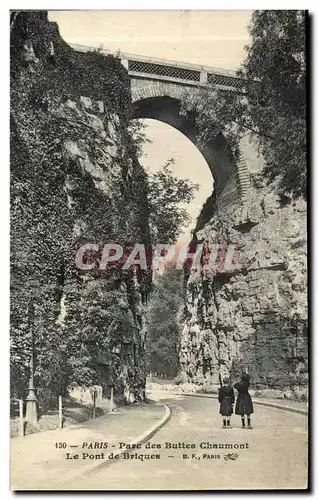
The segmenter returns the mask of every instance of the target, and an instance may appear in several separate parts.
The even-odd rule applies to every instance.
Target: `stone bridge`
[[[230,205],[242,204],[247,197],[250,184],[250,172],[261,169],[261,161],[257,156],[255,147],[248,137],[243,138],[240,144],[240,160],[235,162],[223,136],[213,137],[204,148],[197,144],[197,131],[194,123],[180,115],[180,100],[183,93],[188,90],[212,84],[225,91],[244,93],[243,81],[237,77],[235,71],[168,60],[151,58],[127,53],[120,53],[116,55],[128,72],[131,79],[131,89],[132,99],[135,104],[134,118],[152,118],[166,123],[177,129],[190,139],[199,148],[207,163],[213,176],[216,207],[220,212],[227,211]],[[80,52],[84,52],[97,49],[80,45],[73,45],[73,49]],[[106,55],[114,53],[103,49],[101,53]]]

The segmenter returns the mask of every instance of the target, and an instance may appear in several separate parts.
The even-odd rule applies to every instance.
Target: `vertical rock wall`
[[[74,263],[76,251],[82,243],[149,242],[148,223],[144,208],[145,194],[145,176],[138,162],[136,151],[129,128],[131,98],[128,74],[117,59],[96,53],[78,54],[62,40],[54,23],[49,23],[46,12],[26,11],[13,15],[11,33],[11,298],[12,349],[11,353],[13,393],[23,392],[28,379],[29,348],[30,344],[27,315],[30,298],[35,302],[35,325],[36,375],[40,391],[61,391],[72,385],[86,385],[91,380],[102,385],[106,394],[113,385],[118,395],[129,401],[142,398],[145,384],[143,306],[149,283],[144,277],[115,270],[106,276],[95,269],[88,273],[79,272]]]
[[[239,376],[242,370],[248,369],[254,388],[293,388],[306,385],[308,380],[307,309],[306,204],[303,199],[282,206],[276,194],[264,185],[261,172],[251,175],[252,184],[243,207],[238,205],[215,215],[196,235],[199,242],[227,244],[234,244],[238,252],[235,263],[230,270],[218,269],[216,276],[205,276],[199,271],[190,273],[187,280],[186,311],[187,318],[183,331],[180,358],[182,370],[189,382],[205,385],[218,385],[221,377],[226,375]]]

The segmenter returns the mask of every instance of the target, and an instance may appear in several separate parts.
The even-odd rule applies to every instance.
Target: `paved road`
[[[252,430],[240,429],[240,417],[233,417],[233,429],[222,429],[221,418],[218,413],[218,405],[216,400],[156,393],[157,399],[166,402],[172,410],[171,418],[165,426],[151,438],[150,443],[162,448],[147,449],[148,444],[137,450],[129,450],[128,454],[160,455],[159,459],[155,458],[141,461],[137,458],[122,459],[106,466],[90,476],[67,486],[73,489],[122,490],[140,490],[144,489],[157,490],[240,489],[277,489],[306,488],[307,476],[307,416],[261,406],[255,408]],[[223,449],[207,448],[213,444],[233,444],[233,449]],[[229,453],[238,454],[236,460],[223,458]],[[175,444],[178,448],[167,448],[166,442]],[[188,445],[196,448],[179,448]]]
[[[150,427],[159,425],[165,413],[162,405],[145,404],[117,408],[112,414],[108,413],[95,419],[91,419],[82,423],[64,428],[32,434],[22,437],[12,438],[10,458],[11,465],[10,478],[11,488],[16,490],[59,489],[61,482],[66,489],[69,483],[77,476],[82,476],[96,465],[96,459],[91,460],[87,457],[96,451],[102,457],[106,450],[102,447],[105,441],[114,444],[114,452],[120,439],[127,442],[132,441]],[[69,459],[65,457],[79,455],[80,459]],[[91,442],[94,447],[93,449],[88,447]]]

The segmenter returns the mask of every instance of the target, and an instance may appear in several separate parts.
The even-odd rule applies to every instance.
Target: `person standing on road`
[[[251,423],[251,419],[250,415],[253,414],[253,405],[251,397],[248,391],[250,383],[250,376],[246,373],[242,375],[240,381],[234,384],[234,388],[238,391],[238,395],[235,408],[235,414],[239,415],[241,416],[242,428],[246,428],[245,425],[245,414],[247,417],[247,421],[248,429],[252,429]]]
[[[233,407],[235,400],[234,392],[233,388],[229,383],[229,377],[224,377],[223,381],[223,385],[219,390],[218,400],[220,404],[220,408],[219,412],[223,418],[223,428],[231,428],[230,422],[231,416],[233,412]]]

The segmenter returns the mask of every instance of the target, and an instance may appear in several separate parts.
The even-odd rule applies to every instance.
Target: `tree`
[[[212,136],[222,132],[237,159],[239,152],[238,146],[240,138],[250,132],[258,138],[259,147],[266,161],[264,173],[269,182],[275,181],[278,193],[288,197],[306,196],[306,90],[305,11],[264,10],[254,12],[249,28],[251,43],[246,49],[246,58],[238,74],[242,79],[246,94],[219,90],[211,85],[192,94],[185,94],[182,105],[182,113],[194,117],[199,133],[198,140],[204,143]]]
[[[179,363],[178,359],[180,344],[182,307],[183,305],[183,271],[176,269],[172,264],[168,264],[165,268],[162,274],[157,276],[153,293],[151,299],[147,317],[148,323],[148,329],[146,345],[147,361],[147,365],[148,371],[164,375],[170,377],[175,377],[178,371]]]
[[[174,163],[174,159],[169,159],[161,170],[155,173],[148,173],[148,202],[150,233],[152,243],[165,243],[170,244],[175,243],[182,230],[191,219],[185,208],[180,207],[180,202],[189,204],[194,196],[194,191],[198,189],[198,185],[193,183],[187,179],[181,179],[174,176],[169,166]]]
[[[150,230],[150,239],[152,244],[161,243],[172,244],[176,242],[184,227],[190,222],[191,218],[186,209],[180,206],[180,203],[190,204],[194,197],[194,192],[199,189],[199,185],[192,182],[186,178],[181,179],[173,175],[172,169],[169,167],[175,163],[175,158],[170,158],[158,172],[153,173],[146,166],[145,173],[147,177],[147,193],[144,202],[144,210],[148,215]],[[132,120],[129,126],[129,131],[132,135],[135,152],[139,158],[143,155],[143,145],[152,141],[148,139],[146,133],[147,125],[141,120]]]

